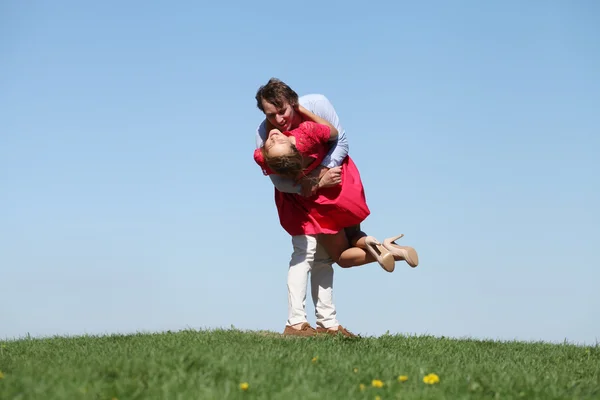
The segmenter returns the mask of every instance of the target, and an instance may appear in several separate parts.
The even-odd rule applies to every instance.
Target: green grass
[[[312,338],[285,338],[273,333],[244,332],[236,330],[186,331],[173,333],[75,337],[71,338],[25,339],[0,343],[0,369],[4,376],[0,381],[1,399],[165,399],[376,399],[452,399],[600,399],[600,346],[463,340],[428,337],[384,336],[376,338],[343,339],[330,337]],[[423,384],[423,376],[430,373],[438,374],[440,382],[433,385]],[[370,386],[374,378],[384,382],[382,389]],[[250,385],[245,393],[238,385],[244,381]],[[397,380],[398,375],[406,375],[410,379],[402,383]]]

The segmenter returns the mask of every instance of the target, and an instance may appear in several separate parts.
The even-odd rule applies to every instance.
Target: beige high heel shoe
[[[403,260],[407,262],[413,268],[417,266],[419,261],[417,252],[414,248],[407,246],[400,246],[393,242],[405,236],[402,234],[395,237],[385,239],[383,246],[393,254],[394,258],[398,257],[399,260]]]
[[[388,272],[393,272],[395,268],[395,260],[393,254],[387,249],[378,241],[372,236],[365,237],[365,242],[367,246],[367,250],[377,261],[384,270]]]

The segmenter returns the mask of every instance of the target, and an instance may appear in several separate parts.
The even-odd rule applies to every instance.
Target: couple
[[[345,134],[334,108],[325,96],[313,94],[300,97],[289,86],[273,77],[267,84],[260,87],[256,95],[257,106],[267,117],[258,127],[254,155],[255,162],[260,166],[264,175],[269,175],[275,186],[275,201],[282,227],[291,235],[294,248],[288,270],[288,318],[283,335],[311,336],[317,333],[342,334],[346,336],[355,336],[338,323],[332,297],[334,261],[343,269],[378,262],[385,271],[393,272],[396,261],[405,261],[412,267],[418,266],[418,255],[412,247],[400,246],[394,242],[404,235],[385,239],[383,243],[361,231],[360,224],[370,214],[358,169],[348,154],[348,146]],[[307,321],[305,307],[308,274],[311,273],[312,298],[316,309],[317,329],[312,328]]]

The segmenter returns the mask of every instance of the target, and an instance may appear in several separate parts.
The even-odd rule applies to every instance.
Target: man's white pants
[[[316,325],[325,328],[329,328],[338,326],[335,307],[333,303],[333,261],[322,246],[318,244],[315,236],[309,235],[292,236],[292,242],[294,249],[289,265],[288,278],[288,316],[287,325],[295,325],[299,323],[308,322],[305,305],[309,272],[311,276],[311,291],[316,317]]]

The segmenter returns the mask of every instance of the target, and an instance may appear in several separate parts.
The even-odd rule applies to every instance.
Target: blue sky
[[[229,327],[283,331],[287,313],[286,277],[292,242],[278,222],[271,183],[253,162],[255,128],[263,118],[253,99],[257,88],[271,77],[281,78],[301,94],[322,93],[331,100],[347,133],[351,154],[360,169],[372,213],[362,226],[366,232],[380,239],[404,232],[403,242],[418,249],[421,263],[416,270],[400,263],[391,275],[375,264],[351,270],[336,269],[334,288],[339,321],[356,334],[379,335],[386,332],[511,340],[535,340],[595,343],[600,337],[599,257],[594,249],[600,241],[599,116],[600,104],[600,6],[596,1],[580,1],[426,2],[227,2],[204,5],[200,2],[2,2],[0,16],[0,337],[94,334]],[[315,323],[310,295],[307,299],[310,322]]]

